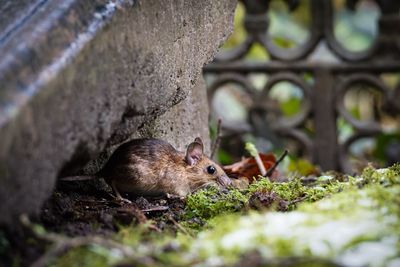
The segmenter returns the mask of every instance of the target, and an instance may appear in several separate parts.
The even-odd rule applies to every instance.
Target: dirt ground
[[[81,181],[77,182],[60,182],[51,197],[45,203],[39,216],[30,220],[44,227],[45,231],[60,233],[71,237],[93,235],[110,236],[116,232],[121,225],[143,224],[150,220],[152,221],[151,230],[158,232],[169,231],[177,231],[178,223],[185,207],[185,200],[178,198],[169,198],[165,197],[151,198],[125,196],[131,203],[116,200],[108,187],[98,181]],[[2,251],[0,243],[0,253],[5,255],[4,266],[11,266],[16,258],[20,259],[21,266],[29,265],[42,255],[46,248],[46,242],[36,239],[32,232],[20,225],[15,225],[11,228],[3,228],[1,232],[9,243],[7,251]]]

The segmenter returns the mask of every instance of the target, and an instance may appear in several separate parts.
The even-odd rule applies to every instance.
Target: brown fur
[[[189,145],[186,153],[177,151],[168,143],[164,141],[156,139],[137,139],[126,143],[117,148],[98,175],[104,178],[116,190],[122,192],[132,193],[136,195],[156,195],[168,193],[174,195],[185,196],[198,188],[208,184],[221,184],[221,179],[229,184],[229,180],[222,168],[203,154],[203,145],[201,139],[196,138],[194,142]],[[207,172],[207,167],[211,165],[215,167],[216,173],[212,175]]]

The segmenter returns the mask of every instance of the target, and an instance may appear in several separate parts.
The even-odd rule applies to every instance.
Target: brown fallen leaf
[[[233,164],[224,166],[223,167],[224,170],[229,177],[243,180],[244,179],[248,181],[248,183],[252,183],[254,181],[253,177],[257,179],[261,173],[254,157],[247,158],[242,158],[242,160]],[[276,160],[275,156],[272,153],[266,154],[258,153],[264,166],[267,171],[275,164]],[[278,171],[275,169],[269,178],[273,181],[278,175]]]

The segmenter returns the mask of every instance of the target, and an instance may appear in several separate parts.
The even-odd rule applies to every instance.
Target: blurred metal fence
[[[345,106],[345,96],[356,84],[373,89],[379,96],[379,101],[374,108],[391,116],[397,116],[400,112],[400,81],[391,89],[382,78],[382,74],[400,74],[400,1],[379,0],[375,1],[380,10],[380,15],[377,21],[377,35],[373,42],[367,49],[360,51],[351,51],[336,38],[334,31],[335,13],[332,0],[309,0],[308,6],[311,17],[309,28],[309,36],[305,42],[292,48],[282,48],[276,45],[269,33],[270,21],[269,7],[271,1],[263,0],[241,0],[246,10],[243,21],[246,37],[241,44],[231,49],[221,51],[217,56],[215,61],[204,68],[204,77],[213,76],[208,87],[209,100],[211,104],[218,90],[228,83],[240,85],[243,94],[252,101],[247,113],[247,127],[239,125],[225,125],[225,131],[241,133],[250,132],[257,136],[274,139],[274,135],[295,141],[299,146],[302,153],[325,170],[332,169],[346,171],[351,171],[349,146],[363,138],[376,136],[383,132],[380,116],[376,116],[371,120],[359,120]],[[273,103],[270,99],[270,91],[273,86],[285,80],[298,87],[302,92],[301,106],[296,115],[289,117],[274,115]],[[257,42],[269,55],[269,60],[253,62],[245,59],[250,49]],[[309,58],[322,43],[337,58],[332,61],[320,61]],[[339,139],[338,124],[339,117],[352,126],[352,132],[343,140]],[[261,90],[257,90],[248,77],[253,74],[265,74],[269,77]],[[285,0],[290,11],[296,10],[303,1],[295,1]],[[353,10],[359,0],[346,1],[346,8]],[[306,80],[305,76],[309,75],[311,79]]]

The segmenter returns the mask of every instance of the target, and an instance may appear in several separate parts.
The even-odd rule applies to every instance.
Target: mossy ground
[[[185,266],[189,265],[204,266],[222,266],[246,263],[255,266],[336,266],[340,265],[357,266],[397,266],[400,262],[400,164],[390,168],[376,170],[368,167],[360,176],[354,177],[331,173],[315,178],[295,178],[283,183],[273,183],[263,178],[245,190],[233,189],[219,192],[216,188],[203,189],[189,196],[185,202],[177,204],[168,212],[159,212],[159,216],[140,224],[133,220],[127,224],[117,224],[114,229],[102,237],[114,243],[84,243],[80,245],[72,246],[53,257],[49,257],[47,262],[48,266]],[[0,237],[0,250],[5,251],[8,245],[6,237]],[[151,224],[160,226],[161,233],[148,228]],[[32,231],[41,231],[41,235],[47,235],[40,226]],[[54,247],[50,241],[46,246],[48,250]]]

